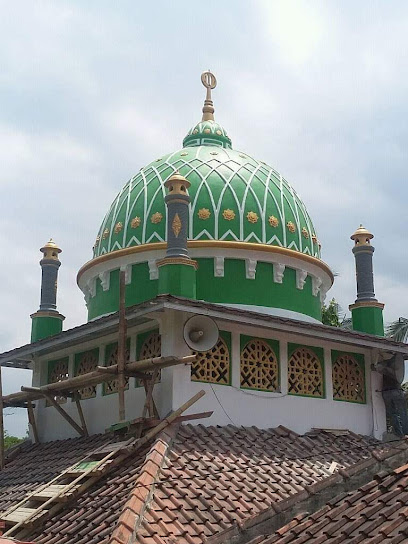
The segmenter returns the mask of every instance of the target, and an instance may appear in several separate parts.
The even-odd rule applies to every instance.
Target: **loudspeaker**
[[[219,336],[219,332],[218,327],[214,320],[207,316],[197,315],[188,319],[185,324],[183,333],[185,342],[193,351],[204,352],[214,347],[218,340]]]

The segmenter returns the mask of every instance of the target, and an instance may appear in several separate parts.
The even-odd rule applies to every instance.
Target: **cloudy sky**
[[[287,178],[305,201],[323,246],[323,258],[338,275],[332,293],[345,310],[355,297],[354,265],[349,236],[361,222],[375,234],[375,280],[378,299],[386,303],[385,318],[389,321],[408,314],[407,250],[408,94],[408,2],[400,1],[205,0],[143,1],[0,1],[0,248],[3,256],[1,270],[0,352],[28,342],[30,334],[30,314],[38,309],[40,283],[39,248],[52,236],[62,247],[58,306],[66,318],[66,329],[86,321],[84,299],[76,284],[76,272],[91,256],[91,250],[100,222],[118,190],[139,168],[165,153],[178,149],[187,130],[200,119],[204,90],[200,82],[201,71],[210,68],[217,76],[218,86],[214,94],[217,120],[225,126],[236,147],[273,166]],[[4,391],[16,390],[31,379],[28,371],[5,370]],[[25,434],[25,415],[16,412],[6,418],[6,426],[13,434]]]

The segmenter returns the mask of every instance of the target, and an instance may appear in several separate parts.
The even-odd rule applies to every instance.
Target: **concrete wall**
[[[219,329],[231,332],[231,386],[196,382],[190,380],[190,365],[180,365],[162,370],[162,382],[156,386],[154,396],[161,417],[176,409],[202,388],[207,394],[186,412],[190,414],[205,411],[214,411],[212,418],[196,420],[196,424],[215,425],[257,426],[263,429],[283,425],[301,434],[314,428],[348,429],[360,434],[381,438],[385,429],[385,412],[381,394],[381,375],[371,371],[372,354],[370,350],[353,347],[348,348],[342,344],[285,334],[240,324],[234,325],[218,322]],[[278,340],[280,344],[280,374],[281,390],[278,394],[240,388],[240,334]],[[321,347],[324,351],[325,379],[325,399],[302,397],[288,394],[287,383],[287,346],[290,342],[313,347]],[[353,403],[333,400],[331,357],[331,349],[363,354],[365,358],[366,394],[366,404]],[[90,434],[104,432],[109,426],[118,422],[118,394],[104,395],[102,385],[97,385],[97,397],[81,401],[84,414]],[[190,315],[168,310],[158,317],[162,339],[162,355],[184,356],[190,353],[182,338],[183,324]],[[45,401],[38,401],[36,411],[40,440],[45,441],[78,436],[76,432],[52,406],[46,406]],[[33,379],[34,386],[47,382],[47,361],[68,355],[70,359],[70,375],[73,375],[74,352],[78,353],[99,346],[99,363],[104,364],[105,346],[117,339],[115,334],[54,354],[46,359],[37,361]],[[130,378],[130,388],[125,394],[127,421],[141,416],[145,398],[144,388],[135,386],[134,378]],[[136,359],[136,335],[158,327],[150,325],[129,330],[131,361]],[[79,424],[79,419],[75,403],[69,399],[62,406]]]

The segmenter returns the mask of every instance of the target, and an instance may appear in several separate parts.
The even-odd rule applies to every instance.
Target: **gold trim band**
[[[377,301],[371,301],[367,300],[369,301],[360,301],[353,304],[349,305],[349,309],[350,311],[357,308],[366,307],[374,307],[378,308],[383,309],[385,305],[384,304]]]
[[[315,257],[290,249],[283,247],[264,244],[245,242],[210,240],[188,240],[187,244],[188,248],[202,248],[209,247],[231,249],[243,249],[249,251],[260,251],[279,254],[305,261],[321,268],[331,278],[332,284],[334,280],[333,273],[325,262]],[[129,247],[104,254],[89,261],[82,266],[77,275],[77,284],[83,273],[94,266],[103,262],[132,254],[157,250],[163,250],[167,248],[167,242],[158,242]]]
[[[164,265],[184,265],[193,267],[196,271],[198,269],[198,265],[197,261],[191,259],[179,257],[170,258],[172,257],[166,257],[156,262],[157,267],[160,267]]]
[[[57,311],[54,312],[49,310],[40,310],[30,315],[31,318],[40,317],[51,317],[60,319],[61,321],[65,320],[65,316],[64,316]]]

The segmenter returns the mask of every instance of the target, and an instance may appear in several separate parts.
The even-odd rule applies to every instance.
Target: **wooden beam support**
[[[83,428],[79,426],[71,416],[56,402],[54,398],[51,394],[43,393],[43,395],[54,407],[67,422],[78,432],[80,436],[84,436],[85,434]]]
[[[39,439],[37,427],[35,419],[35,416],[32,403],[31,401],[28,401],[27,405],[28,417],[29,424],[31,427],[34,439],[34,443],[38,444],[39,443]]]
[[[126,346],[127,326],[125,312],[125,291],[126,287],[125,282],[125,271],[121,270],[120,273],[120,283],[119,317],[118,349],[118,393],[119,415],[119,421],[125,421],[125,392],[126,382],[124,373],[126,362]]]
[[[84,436],[88,437],[89,435],[85,419],[82,408],[80,396],[78,392],[75,396],[75,401],[79,417],[81,422],[82,428],[84,432]]]

